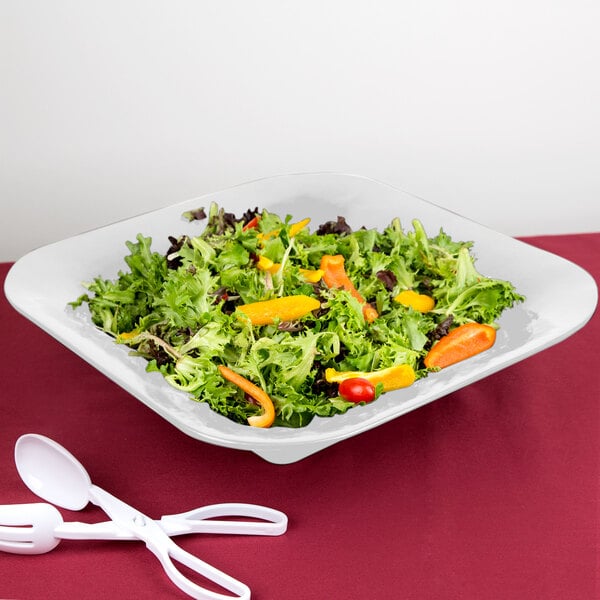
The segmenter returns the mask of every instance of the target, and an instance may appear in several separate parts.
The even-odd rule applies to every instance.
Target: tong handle
[[[146,546],[160,561],[166,574],[177,587],[193,598],[200,600],[232,600],[232,596],[209,590],[197,584],[183,574],[172,560],[174,559],[190,569],[203,576],[236,595],[241,600],[250,600],[251,594],[249,587],[190,553],[174,543],[171,539],[156,523],[152,522],[149,527],[152,531],[150,538],[146,542]]]
[[[179,535],[189,533],[205,533],[255,535],[274,536],[281,535],[287,531],[288,518],[285,513],[268,507],[253,504],[239,503],[220,503],[197,508],[184,513],[163,516],[158,523],[168,535]],[[257,519],[257,521],[231,520],[214,520],[219,517],[243,517]]]
[[[170,536],[198,533],[219,534],[233,534],[267,536],[278,536],[286,532],[288,523],[286,513],[260,505],[241,503],[221,503],[201,507],[182,513],[164,516],[155,522]],[[55,528],[55,537],[62,539],[82,539],[129,540],[136,539],[135,535],[112,521],[95,523],[63,522]],[[237,517],[243,517],[260,520],[254,521],[229,519]],[[217,520],[218,517],[227,517],[229,520]]]
[[[91,485],[89,492],[89,499],[95,504],[102,508],[116,524],[131,532],[136,537],[144,542],[149,550],[158,558],[166,574],[177,587],[193,598],[200,600],[231,600],[232,596],[209,590],[196,583],[183,574],[175,564],[175,560],[227,590],[235,594],[241,600],[250,600],[250,589],[246,585],[209,564],[177,545],[162,528],[158,523],[103,489],[95,485]]]

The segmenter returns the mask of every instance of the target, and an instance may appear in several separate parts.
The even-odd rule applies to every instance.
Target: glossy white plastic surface
[[[0,551],[18,554],[40,554],[48,552],[57,546],[61,540],[55,534],[55,529],[63,522],[62,515],[55,507],[47,503],[31,503],[25,504],[0,505]]]
[[[201,600],[227,600],[233,597],[206,589],[188,578],[179,568],[176,563],[182,564],[234,594],[237,599],[248,600],[251,595],[250,589],[244,584],[188,552],[173,542],[158,523],[103,489],[93,484],[86,470],[73,455],[55,441],[39,434],[25,434],[18,439],[15,448],[15,460],[19,474],[26,485],[41,498],[72,510],[80,510],[90,502],[102,508],[118,526],[128,531],[136,538],[145,542],[146,546],[159,560],[166,574],[177,587],[192,597]]]
[[[373,428],[491,374],[565,339],[588,322],[597,304],[597,288],[592,276],[573,263],[494,231],[395,188],[364,177],[334,173],[306,173],[259,180],[151,212],[38,249],[19,260],[9,272],[5,286],[6,295],[14,307],[186,434],[212,444],[253,451],[272,463],[292,463],[337,442]],[[309,216],[314,226],[343,214],[352,227],[386,227],[394,217],[399,217],[405,229],[410,229],[412,218],[420,219],[429,235],[435,235],[442,227],[453,239],[473,241],[478,270],[487,276],[510,280],[528,300],[502,316],[496,344],[491,350],[425,378],[409,388],[385,394],[376,401],[331,418],[315,418],[308,426],[298,429],[279,428],[259,429],[237,424],[211,411],[208,405],[194,401],[169,386],[158,373],[145,373],[145,360],[129,356],[128,349],[118,345],[92,325],[85,308],[74,311],[66,306],[83,292],[81,283],[99,275],[112,279],[126,267],[123,258],[127,253],[125,240],[134,240],[138,233],[153,236],[155,250],[167,251],[169,235],[198,234],[205,225],[183,219],[182,213],[214,202],[238,214],[255,205],[283,215],[290,214],[296,220]]]
[[[39,554],[48,552],[58,545],[62,539],[77,540],[138,540],[132,532],[111,521],[95,523],[65,522],[60,513],[53,505],[46,503],[29,503],[24,504],[0,505],[0,551],[22,554]],[[280,511],[259,505],[239,503],[222,503],[202,507],[180,514],[166,515],[155,521],[160,528],[169,536],[206,533],[211,534],[232,534],[266,536],[278,536],[286,532],[288,519],[286,515]],[[230,520],[231,517],[247,517],[254,520]],[[217,520],[216,517],[227,517],[227,520]]]

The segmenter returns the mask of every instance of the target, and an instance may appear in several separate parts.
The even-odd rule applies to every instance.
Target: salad
[[[75,308],[87,303],[94,324],[147,362],[147,371],[159,371],[169,384],[235,422],[258,427],[307,425],[315,416],[327,417],[346,412],[357,404],[371,402],[387,391],[406,387],[440,369],[486,350],[494,344],[498,318],[504,310],[524,300],[510,282],[486,277],[477,271],[469,242],[453,241],[443,230],[429,238],[419,220],[412,220],[412,230],[405,230],[397,217],[384,229],[352,229],[342,216],[311,229],[309,218],[296,222],[257,207],[237,216],[214,204],[185,214],[189,220],[207,221],[200,235],[171,237],[167,255],[153,251],[151,238],[138,234],[135,242],[127,241],[126,270],[114,280],[97,277],[85,285],[87,291],[70,304]]]

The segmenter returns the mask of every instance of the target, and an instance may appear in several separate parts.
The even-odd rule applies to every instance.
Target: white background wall
[[[289,0],[102,0],[0,0],[0,260],[13,260],[35,247],[97,226],[252,179],[289,172],[331,170],[357,173],[382,180],[511,235],[600,231],[600,3],[596,0],[399,0],[395,1]]]

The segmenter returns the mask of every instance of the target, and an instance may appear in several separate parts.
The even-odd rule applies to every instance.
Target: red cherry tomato
[[[370,381],[364,378],[349,378],[341,382],[338,389],[339,393],[345,400],[358,403],[363,402],[370,402],[375,399],[375,387]]]

